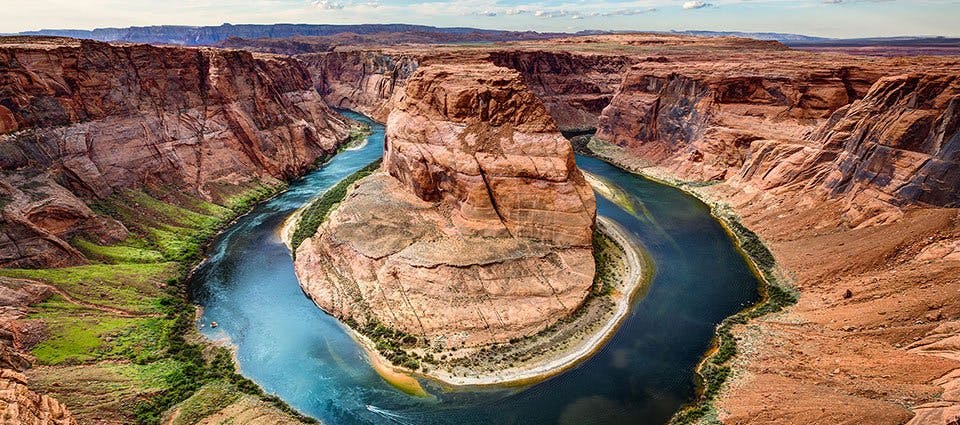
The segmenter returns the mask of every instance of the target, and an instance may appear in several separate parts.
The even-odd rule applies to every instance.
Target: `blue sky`
[[[634,30],[712,30],[788,32],[822,36],[843,37],[912,35],[960,36],[960,0],[684,0],[676,1],[654,0],[468,0],[462,1],[332,0],[33,0],[0,0],[0,33],[46,28],[82,28],[166,24],[193,25],[217,25],[223,23],[378,23],[393,22],[519,30],[554,31],[576,31],[586,29]]]

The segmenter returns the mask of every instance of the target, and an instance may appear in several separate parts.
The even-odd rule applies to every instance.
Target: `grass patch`
[[[166,359],[142,365],[126,362],[114,361],[76,365],[41,366],[27,371],[31,387],[38,392],[51,395],[67,405],[78,420],[94,423],[106,422],[111,423],[136,423],[131,407],[140,401],[153,395],[164,389],[166,376],[177,372],[182,366],[175,361]]]
[[[39,312],[31,315],[31,319],[42,319],[46,326],[48,337],[33,348],[32,353],[40,364],[47,365],[75,364],[105,360],[129,360],[139,363],[143,363],[157,359],[163,353],[162,340],[169,327],[162,319],[150,317],[144,318],[128,318],[111,316],[73,304],[58,296],[54,296],[39,305]]]
[[[347,318],[345,323],[374,342],[376,349],[392,364],[412,370],[418,370],[422,364],[419,354],[408,352],[405,348],[414,347],[421,343],[421,339],[415,336],[387,326],[374,319],[369,321],[363,325],[359,325],[353,318]]]
[[[0,275],[48,282],[70,297],[56,295],[39,304],[30,318],[45,322],[48,337],[32,349],[41,366],[34,370],[32,380],[58,396],[75,412],[81,412],[85,421],[119,420],[125,423],[158,424],[170,407],[181,405],[181,422],[192,423],[247,393],[306,423],[317,422],[298,413],[276,397],[264,394],[258,386],[237,373],[229,350],[209,346],[198,337],[194,324],[195,308],[188,301],[185,282],[191,268],[199,261],[204,246],[219,229],[257,204],[286,188],[286,183],[266,184],[259,182],[244,185],[214,184],[215,203],[202,200],[168,187],[123,191],[90,205],[96,212],[122,222],[132,233],[127,240],[106,246],[81,237],[70,242],[96,264],[68,268],[36,270],[0,269]],[[356,129],[350,139],[365,138],[370,129]]]
[[[161,299],[167,296],[162,288],[165,281],[177,275],[177,263],[168,263],[92,265],[50,269],[0,269],[0,276],[28,279],[42,281],[57,287],[78,301],[139,313],[161,312]]]
[[[381,161],[377,160],[354,173],[342,180],[308,205],[305,209],[298,222],[291,238],[291,250],[294,256],[297,249],[303,241],[314,235],[331,210],[344,199],[350,187],[357,181],[373,173],[379,168]]]
[[[215,382],[203,386],[190,397],[176,405],[173,410],[179,413],[174,421],[168,423],[172,425],[192,425],[209,416],[225,408],[240,398],[241,394],[233,385],[223,382]]]
[[[200,388],[230,388],[233,394],[245,393],[255,395],[296,416],[284,403],[263,394],[254,383],[236,374],[230,353],[226,350],[187,340],[186,335],[194,334],[194,306],[187,301],[185,279],[191,267],[200,259],[204,245],[223,225],[286,186],[257,184],[253,187],[245,187],[215,204],[162,188],[152,191],[124,191],[91,206],[98,212],[121,221],[132,233],[128,240],[107,247],[79,237],[71,242],[93,261],[106,263],[56,269],[28,270],[0,269],[0,275],[43,281],[55,286],[82,305],[78,305],[61,296],[55,296],[38,305],[31,317],[45,322],[48,336],[32,350],[49,375],[52,390],[72,388],[64,397],[71,407],[96,419],[104,408],[109,417],[122,418],[125,423],[157,424],[169,408],[188,399]],[[62,373],[70,372],[78,379],[90,380],[89,389],[80,382],[60,382]],[[110,308],[143,316],[129,317],[100,309]],[[207,391],[195,399],[206,403],[211,392]]]
[[[612,258],[615,254],[622,251],[612,239],[598,229],[594,231],[593,240],[594,254],[596,269],[592,289],[593,295],[610,295],[614,289],[616,273],[616,265],[619,262]]]
[[[237,216],[247,211],[263,199],[270,197],[286,188],[286,184],[270,185],[258,184],[251,188],[223,199],[221,206],[173,192],[164,194],[177,204],[162,201],[144,191],[128,190],[94,204],[92,208],[102,214],[108,215],[124,223],[142,242],[136,245],[124,243],[106,248],[93,247],[96,254],[105,254],[107,260],[121,258],[121,263],[130,261],[122,258],[139,254],[154,256],[145,251],[159,252],[163,260],[190,263],[200,258],[203,245],[224,225]]]
[[[81,238],[77,238],[70,243],[83,253],[87,258],[111,264],[132,263],[155,263],[164,261],[164,256],[157,250],[132,245],[130,241],[126,241],[120,244],[112,245],[100,245]]]

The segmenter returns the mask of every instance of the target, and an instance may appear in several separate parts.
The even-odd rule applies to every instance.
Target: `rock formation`
[[[26,379],[24,375],[9,369],[0,369],[0,423],[24,425],[76,425],[76,421],[64,405],[52,397],[35,393],[26,386]]]
[[[313,238],[308,239],[296,250],[296,272],[305,291],[325,310],[341,319],[362,324],[375,321],[445,347],[473,346],[503,342],[535,333],[575,310],[589,293],[593,278],[592,236],[595,213],[594,194],[575,165],[571,144],[558,133],[553,120],[514,71],[489,64],[423,66],[410,78],[387,122],[387,145],[382,170],[358,182]]]
[[[216,203],[250,185],[273,183],[302,174],[322,155],[332,152],[347,135],[348,124],[324,105],[306,69],[294,59],[237,51],[156,47],[144,45],[115,46],[99,42],[44,38],[0,38],[0,168],[0,204],[3,216],[0,234],[0,266],[61,266],[83,262],[83,257],[65,241],[81,233],[105,243],[125,238],[127,229],[113,220],[95,215],[85,204],[91,200],[103,198],[121,190],[151,186],[171,188]]]

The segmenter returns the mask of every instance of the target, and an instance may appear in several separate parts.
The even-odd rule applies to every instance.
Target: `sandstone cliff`
[[[506,51],[493,51],[488,58],[492,63],[518,71],[536,96],[541,100],[562,131],[576,132],[594,130],[598,125],[597,119],[603,109],[608,105],[620,83],[622,72],[638,59],[629,56],[608,54],[582,55],[566,52],[536,51]]]
[[[575,165],[571,146],[557,131],[553,120],[514,71],[487,64],[421,66],[409,80],[388,120],[386,152],[382,171],[358,182],[317,233],[297,248],[295,267],[303,288],[319,306],[344,321],[360,323],[379,323],[415,336],[435,347],[455,347],[500,343],[535,333],[575,310],[587,296],[593,280],[592,236],[595,213],[594,194]]]
[[[95,215],[85,204],[128,188],[163,187],[217,203],[248,186],[273,183],[302,174],[320,156],[334,151],[348,131],[348,123],[325,107],[306,69],[296,59],[222,50],[154,47],[145,45],[118,45],[65,39],[9,38],[0,40],[0,162],[0,196],[3,218],[0,234],[0,266],[61,266],[83,262],[83,257],[66,242],[79,233],[104,243],[126,238],[126,231],[120,223]]]
[[[317,90],[329,105],[339,108],[351,109],[365,114],[381,122],[385,121],[393,105],[390,99],[402,88],[406,81],[419,65],[420,59],[419,55],[387,54],[377,51],[348,50],[325,53],[299,55],[298,58],[303,61],[312,74]]]

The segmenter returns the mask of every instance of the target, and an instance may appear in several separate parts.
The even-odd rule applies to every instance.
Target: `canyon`
[[[225,49],[158,47],[51,38],[0,38],[0,154],[3,221],[0,260],[4,267],[57,267],[90,264],[90,254],[74,246],[78,237],[104,246],[126,240],[138,231],[123,214],[105,214],[100,201],[127,204],[135,190],[196,211],[196,200],[222,205],[241,193],[299,176],[347,138],[352,124],[326,106],[355,109],[388,124],[384,169],[361,181],[321,228],[321,233],[296,249],[296,268],[306,291],[324,309],[341,318],[391,324],[414,336],[445,345],[502,343],[548,326],[543,318],[567,315],[588,292],[593,279],[569,271],[592,270],[593,195],[573,164],[573,152],[556,130],[576,136],[578,148],[632,171],[679,186],[733,216],[760,236],[778,262],[774,284],[798,295],[796,305],[733,327],[737,355],[727,363],[731,377],[708,406],[724,423],[948,423],[960,416],[960,369],[956,345],[960,298],[947,295],[960,289],[960,170],[960,57],[869,57],[796,51],[773,41],[669,35],[617,34],[471,45],[337,45],[329,51],[286,56]],[[452,279],[469,292],[508,275],[539,291],[520,294],[504,292],[500,323],[442,296]],[[16,297],[16,308],[25,312],[51,293],[40,298]],[[441,268],[444,282],[434,282],[420,271]],[[22,315],[9,322],[22,330],[34,325]],[[393,285],[402,276],[424,292]],[[340,291],[343,287],[356,288],[364,303]],[[67,418],[58,404],[42,402],[60,417]],[[545,276],[555,277],[552,289],[536,283]],[[26,380],[11,374],[10,385],[20,388]],[[389,294],[370,297],[376,283]],[[476,285],[460,270],[475,270]],[[490,158],[508,153],[509,163]],[[424,237],[444,244],[416,243]]]

